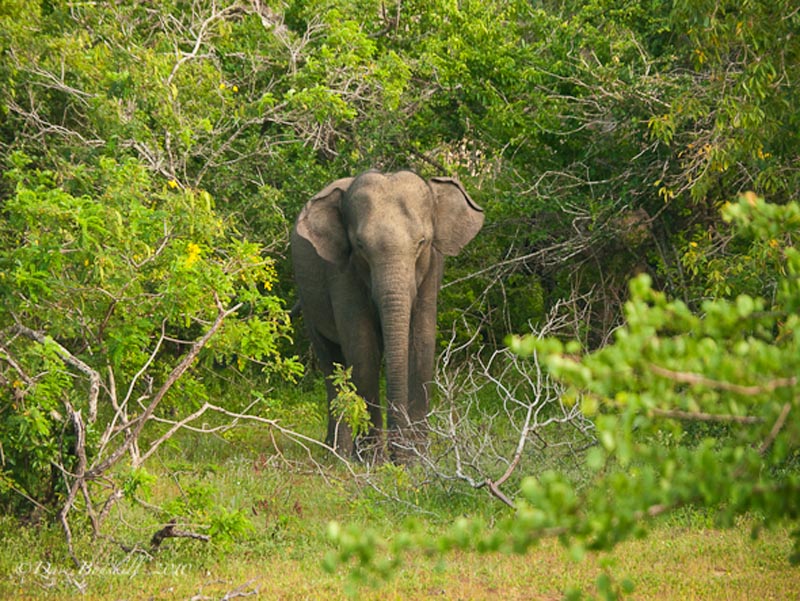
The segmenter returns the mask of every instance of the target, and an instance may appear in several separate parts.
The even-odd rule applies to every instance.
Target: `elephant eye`
[[[426,243],[427,239],[424,237],[422,237],[418,242],[418,247],[420,247],[424,245]]]

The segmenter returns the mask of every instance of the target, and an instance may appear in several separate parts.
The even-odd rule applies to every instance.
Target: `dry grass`
[[[787,564],[790,543],[787,530],[779,529],[751,541],[747,527],[732,530],[694,529],[664,525],[656,529],[647,539],[625,543],[604,560],[612,562],[611,573],[620,579],[627,576],[637,585],[632,599],[764,599],[786,600],[800,598],[800,569]],[[346,578],[344,574],[327,575],[319,566],[320,554],[313,552],[304,557],[290,558],[276,548],[275,553],[261,557],[227,557],[225,562],[190,568],[179,565],[155,567],[142,566],[134,573],[116,575],[100,570],[85,575],[63,573],[48,580],[44,575],[14,573],[0,582],[0,597],[11,599],[74,599],[83,584],[83,599],[193,599],[250,598],[291,600],[312,599],[345,599]],[[590,592],[600,570],[598,558],[592,556],[576,564],[556,541],[546,541],[525,556],[457,553],[442,561],[421,557],[412,558],[391,580],[378,586],[359,589],[358,598],[384,601],[406,599],[452,599],[559,600],[567,588],[579,586]]]

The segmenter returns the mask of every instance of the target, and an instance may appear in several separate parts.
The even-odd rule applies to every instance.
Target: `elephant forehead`
[[[421,235],[425,235],[429,225],[432,225],[433,216],[430,210],[426,211],[422,205],[405,202],[401,199],[387,198],[378,198],[364,202],[354,213],[354,218],[350,223],[354,225],[357,232],[366,236],[381,236],[386,235],[391,237],[402,238],[408,237],[417,239]]]
[[[386,175],[374,172],[368,172],[355,180],[351,186],[349,196],[356,202],[368,201],[374,203],[382,204],[395,203],[408,206],[430,203],[432,197],[427,183],[411,172],[402,172]]]
[[[401,224],[407,229],[418,229],[424,227],[424,222],[432,220],[432,207],[417,195],[402,195],[390,190],[380,191],[364,191],[360,190],[350,196],[344,206],[344,210],[348,223],[370,230],[375,229],[380,230],[398,228]]]

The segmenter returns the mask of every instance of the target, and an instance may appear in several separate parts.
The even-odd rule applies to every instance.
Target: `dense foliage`
[[[224,370],[252,377],[243,371],[249,360],[261,362],[263,376],[276,371],[288,374],[297,366],[278,355],[278,340],[288,332],[280,300],[268,293],[275,279],[274,263],[261,255],[260,246],[231,236],[230,227],[215,213],[208,193],[153,185],[148,172],[133,160],[121,165],[105,157],[90,176],[91,188],[74,181],[70,192],[56,184],[56,174],[30,169],[30,159],[18,153],[8,158],[16,166],[5,174],[16,183],[14,195],[5,201],[1,234],[8,245],[0,256],[4,316],[2,351],[7,370],[1,380],[9,396],[3,408],[0,434],[3,456],[2,494],[12,501],[26,500],[40,506],[53,503],[64,486],[58,469],[75,467],[72,414],[81,410],[88,423],[92,451],[99,451],[109,442],[99,424],[121,419],[120,428],[140,415],[179,357],[207,330],[223,304],[235,299],[242,307],[208,347],[208,353],[163,400],[159,411],[171,416],[195,409],[220,392]],[[237,389],[236,380],[227,375],[224,387]],[[239,394],[248,395],[247,389],[238,386]]]
[[[222,314],[226,319],[149,415],[175,422],[209,400],[236,410],[258,400],[270,374],[296,375],[283,309],[294,301],[285,254],[289,224],[308,197],[332,179],[370,168],[412,168],[426,175],[457,175],[487,214],[487,225],[467,253],[449,265],[439,313],[441,325],[460,340],[477,331],[486,348],[499,347],[509,333],[523,333],[559,303],[574,312],[572,335],[587,349],[602,349],[579,364],[555,361],[550,368],[571,382],[602,430],[634,420],[639,432],[670,438],[654,452],[688,479],[687,464],[728,448],[719,477],[749,473],[768,458],[771,473],[790,465],[797,432],[783,428],[763,454],[747,449],[730,427],[741,417],[759,419],[745,429],[761,441],[784,407],[797,405],[795,384],[775,386],[776,397],[761,407],[762,392],[745,396],[673,374],[698,374],[736,386],[766,386],[746,380],[753,369],[781,382],[798,372],[791,351],[796,305],[792,217],[800,186],[800,102],[795,83],[800,77],[800,13],[792,0],[677,0],[673,2],[618,0],[432,0],[251,0],[94,3],[8,0],[0,4],[0,482],[0,506],[21,512],[52,511],[67,492],[70,472],[82,460],[69,452],[85,425],[88,453],[113,453],[102,428],[122,416],[133,421]],[[704,441],[708,432],[641,418],[641,408],[731,415],[719,438],[737,441],[732,448]],[[611,455],[627,467],[642,441],[613,436],[588,457],[598,470]],[[626,363],[635,355],[679,346],[687,361],[664,364],[662,375]],[[697,362],[714,356],[722,371],[748,367],[734,379],[699,369]],[[742,208],[720,208],[747,190],[767,199]],[[759,486],[768,514],[775,490]],[[630,277],[638,274],[631,301],[623,315]],[[764,366],[749,355],[764,350]]]

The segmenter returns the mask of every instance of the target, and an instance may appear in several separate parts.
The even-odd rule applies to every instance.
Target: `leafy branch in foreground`
[[[738,234],[757,246],[780,240],[781,250],[775,272],[781,274],[773,302],[749,296],[705,302],[702,314],[692,313],[682,301],[671,301],[653,287],[645,274],[631,281],[631,297],[625,308],[626,325],[616,331],[613,344],[583,356],[574,344],[532,336],[512,338],[510,347],[521,356],[538,356],[553,377],[568,386],[563,399],[572,399],[594,423],[599,444],[588,451],[586,462],[593,481],[579,487],[564,475],[552,470],[523,480],[514,513],[493,528],[465,519],[455,524],[451,534],[438,541],[409,529],[388,542],[352,529],[332,526],[330,534],[338,548],[325,560],[328,569],[353,561],[353,574],[360,577],[391,575],[404,549],[417,548],[440,554],[454,547],[482,551],[504,550],[524,553],[542,537],[557,536],[576,558],[588,551],[608,550],[628,538],[644,536],[651,519],[687,505],[706,510],[720,527],[734,526],[736,516],[749,515],[756,521],[756,529],[800,517],[800,420],[790,418],[800,402],[797,375],[800,371],[800,254],[796,246],[800,223],[800,205],[770,205],[750,194],[723,209],[723,218],[733,222]],[[597,590],[609,599],[630,588],[625,584],[615,589],[605,575]],[[800,562],[800,530],[796,530],[793,562]]]
[[[331,416],[339,422],[343,422],[348,425],[354,438],[367,435],[370,425],[370,418],[365,400],[357,394],[356,387],[352,380],[352,367],[345,367],[340,364],[335,364],[333,373],[328,378],[337,393],[331,404]],[[332,448],[339,448],[338,441],[334,440]]]

